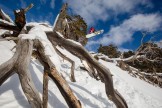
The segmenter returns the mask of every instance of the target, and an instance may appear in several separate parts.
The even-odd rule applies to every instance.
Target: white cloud
[[[24,0],[20,0],[21,4],[22,9],[23,8],[26,8],[27,6],[25,1]]]
[[[50,21],[52,20],[53,22],[54,16],[52,12],[49,12],[49,14],[48,12],[46,16],[36,16],[32,14],[30,14],[30,19],[27,19],[27,22],[35,22],[44,23],[42,22],[47,23],[50,25]]]
[[[21,4],[22,9],[23,8],[26,8],[27,6],[25,1],[24,0],[20,0]]]
[[[129,19],[125,20],[123,23],[118,26],[114,27],[111,27],[110,31],[103,36],[104,37],[96,41],[92,41],[88,42],[88,45],[101,44],[106,45],[111,43],[116,45],[119,46],[126,42],[128,42],[132,40],[133,39],[132,37],[134,33],[134,32],[138,31],[142,31],[155,32],[155,31],[160,29],[161,28],[162,20],[162,16],[158,15],[160,14],[154,13],[156,14],[140,14],[134,15]],[[111,36],[108,36],[109,35]]]
[[[51,1],[50,5],[53,10],[55,6],[55,0],[51,0]]]
[[[40,0],[41,4],[46,4],[46,0]]]
[[[147,6],[151,6],[151,3],[147,0],[64,0],[69,3],[69,7],[74,11],[74,13],[81,15],[83,17],[84,17],[88,24],[95,24],[96,21],[100,20],[104,21],[108,19],[110,16],[114,14],[115,15],[124,13],[129,12],[131,12],[137,5],[141,4]]]
[[[121,52],[126,52],[131,51],[133,50],[129,49],[122,48],[121,47],[117,49]]]
[[[4,5],[0,4],[0,9],[2,9],[5,13],[9,15],[10,13],[10,15],[13,14],[13,10]]]

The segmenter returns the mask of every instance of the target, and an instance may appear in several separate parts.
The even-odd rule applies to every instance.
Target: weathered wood
[[[33,82],[28,68],[30,61],[30,59],[33,47],[33,41],[31,40],[22,40],[20,39],[16,47],[16,52],[11,59],[1,65],[0,66],[0,84],[1,84],[15,72],[18,74],[22,88],[28,100],[31,105],[32,108],[42,108],[42,103],[37,90],[36,89]]]
[[[9,36],[11,37],[6,37],[3,39],[7,40],[11,40],[16,41],[14,40],[19,40],[19,38],[17,37],[13,37]]]
[[[87,71],[88,73],[91,77],[97,79],[95,80],[99,80],[98,77],[97,71],[95,69],[92,65],[87,62],[85,61],[87,60],[82,60],[82,63],[86,69],[87,70],[89,71]]]
[[[39,61],[44,67],[43,80],[43,98],[42,96],[43,103],[42,101],[43,105],[43,108],[48,108],[48,79],[50,71],[50,68],[48,64],[42,60],[42,56],[38,51],[34,51],[34,53],[38,56],[36,57]]]
[[[13,56],[12,58],[0,65],[0,85],[4,84],[2,83],[4,82],[13,74],[15,73],[14,69],[15,71],[15,67],[14,67],[16,63],[19,56],[20,48],[20,43],[19,41],[16,47],[16,52]]]
[[[22,40],[20,39],[16,49],[16,53],[14,54],[17,54],[15,61],[17,61],[13,63],[13,60],[2,66],[0,66],[0,70],[5,69],[3,68],[8,67],[8,64],[11,65],[11,68],[9,68],[2,73],[2,77],[0,77],[0,81],[3,83],[9,76],[12,72],[11,71],[15,70],[17,73],[19,77],[21,84],[23,90],[32,108],[43,108],[41,107],[47,108],[48,94],[48,76],[55,82],[57,86],[65,100],[67,104],[70,108],[80,108],[82,107],[80,101],[76,98],[67,82],[66,81],[60,74],[56,69],[55,65],[51,60],[45,53],[45,49],[41,42],[38,40],[34,40],[34,46],[37,50],[39,52],[40,60],[45,68],[44,78],[43,85],[43,104],[42,102],[32,80],[28,67],[30,62],[33,46],[33,40],[26,39]],[[105,84],[106,93],[108,98],[114,102],[117,107],[118,108],[127,108],[127,105],[125,101],[121,95],[115,90],[114,90],[112,78],[110,71],[104,66],[94,59],[82,46],[75,43],[71,41],[66,40],[65,38],[61,37],[54,31],[49,35],[48,33],[48,38],[54,46],[57,45],[63,46],[66,49],[71,53],[83,60],[85,60],[90,66],[92,70],[92,71],[96,71],[98,72],[100,77],[102,77]],[[31,6],[27,7],[29,8],[24,9],[19,10],[21,11],[15,11],[15,22],[19,30],[18,33],[20,33],[20,31],[24,26],[26,24],[25,13]],[[60,21],[59,19],[54,29],[55,30],[64,30],[64,26],[63,21],[65,21],[67,4],[65,4],[62,9],[60,13]],[[74,62],[73,60],[71,70],[73,70],[73,72],[71,72],[71,77],[75,78],[74,75]],[[21,33],[27,31],[23,29]],[[67,58],[62,56],[64,58],[68,60],[69,60],[67,56]],[[11,63],[14,64],[12,67]]]
[[[0,28],[3,29],[10,30],[15,32],[19,32],[18,33],[22,30],[17,27],[18,26],[9,25],[4,23],[0,23]]]
[[[81,108],[81,104],[79,100],[77,100],[73,93],[71,89],[68,85],[67,83],[57,71],[56,68],[53,67],[51,70],[51,73],[49,75],[51,79],[55,82],[60,91],[67,103],[69,107],[70,108]]]
[[[124,99],[119,95],[116,94],[118,93],[114,90],[112,76],[109,69],[104,66],[101,64],[88,53],[83,46],[77,44],[65,39],[64,38],[60,36],[54,31],[53,33],[47,33],[47,35],[48,39],[52,42],[51,43],[57,42],[58,44],[59,45],[63,47],[70,52],[75,55],[86,60],[86,61],[98,70],[99,73],[100,71],[102,75],[103,74],[105,85],[106,93],[108,98],[114,102],[117,107],[118,108],[126,108],[128,107]]]
[[[15,19],[15,23],[19,29],[21,29],[25,26],[26,22],[26,20],[25,13],[35,5],[31,4],[29,6],[24,9],[16,10],[14,10]]]
[[[31,9],[34,5],[31,3],[29,6],[24,9],[24,11],[25,13]]]
[[[55,49],[57,53],[58,54],[64,59],[70,62],[71,64],[71,74],[70,79],[72,82],[76,82],[75,76],[74,73],[75,66],[75,62],[69,58],[65,55],[60,52],[56,47]]]
[[[13,21],[8,17],[10,16],[6,14],[6,12],[5,14],[1,8],[0,10],[0,19],[2,19],[9,22],[13,23]]]
[[[63,22],[67,14],[66,15],[67,4],[65,4],[63,5],[58,17],[59,20],[57,20],[56,25],[58,25],[54,27],[54,30],[60,31],[63,30],[64,26]]]
[[[47,69],[44,67],[43,81],[43,108],[48,108],[48,77],[49,69]]]
[[[66,81],[59,73],[56,69],[54,64],[53,63],[47,55],[45,55],[44,48],[42,44],[39,40],[35,40],[35,44],[37,45],[35,45],[39,53],[41,54],[40,59],[50,67],[50,71],[49,76],[56,84],[60,91],[67,103],[69,107],[70,108],[81,108],[81,104],[79,100],[77,100],[77,99],[73,93],[71,89]]]
[[[22,29],[26,23],[26,20],[25,13],[24,9],[19,9],[21,10],[16,10],[14,11],[15,19],[15,23],[19,29]]]
[[[14,70],[14,65],[16,61],[15,55],[14,57],[13,57],[9,60],[1,65],[0,66],[0,85],[2,85],[11,75],[15,73],[13,70]]]
[[[20,50],[18,59],[16,64],[15,64],[18,76],[19,76],[20,82],[23,90],[32,108],[42,108],[42,102],[37,90],[35,87],[30,74],[29,69],[29,65],[30,61],[33,48],[33,41],[31,40],[25,39],[27,40],[20,40],[21,42],[20,41],[21,50]]]

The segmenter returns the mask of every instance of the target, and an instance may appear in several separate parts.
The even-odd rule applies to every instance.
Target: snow
[[[1,49],[0,53],[1,51],[0,56],[0,64],[1,64],[6,61],[10,59],[12,56],[14,52],[11,51],[11,50],[15,45],[16,44],[12,41],[0,41],[0,51]]]
[[[67,25],[69,29],[69,26],[67,18],[65,18],[65,20],[67,24]]]
[[[19,13],[21,11],[18,9],[17,8],[16,13]]]
[[[69,84],[77,98],[80,100],[83,108],[116,108],[114,104],[107,98],[104,85],[101,81],[97,81],[89,76],[87,72],[80,69],[79,66],[83,66],[80,60],[65,49],[64,49],[59,46],[55,47],[68,57],[75,61],[75,72],[76,82],[71,82],[69,77],[70,75],[71,64],[67,61],[59,57],[53,48],[51,44],[47,38],[42,26],[38,24],[39,25],[33,25],[37,27],[32,28],[29,34],[22,34],[19,36],[23,39],[39,39],[42,43],[45,49],[46,55],[50,57],[53,62],[58,70],[65,78]],[[126,100],[129,108],[162,108],[162,95],[161,97],[162,92],[161,88],[156,87],[145,82],[141,80],[130,76],[127,72],[122,70],[118,67],[117,67],[115,63],[111,63],[101,60],[98,61],[109,68],[113,75],[114,85],[115,89],[117,89]],[[29,108],[30,106],[22,90],[17,74],[14,74],[8,79],[4,83],[0,88],[0,108]],[[62,96],[57,87],[52,80],[49,80],[49,88],[48,93],[49,95],[48,108],[69,108]],[[36,59],[32,58],[29,67],[34,83],[39,92],[40,96],[42,96],[43,72],[43,67]],[[0,47],[1,51],[0,56],[0,64],[1,64],[8,60],[13,56],[14,52],[10,50],[16,45],[13,41],[0,41]]]
[[[27,23],[26,26],[35,26],[44,31],[48,32],[49,31],[53,31],[51,26],[50,26],[46,23],[42,23],[30,22],[31,23]]]
[[[7,30],[0,29],[0,36],[6,33],[7,32],[9,31]]]
[[[76,44],[82,46],[81,43],[75,41],[70,39],[66,39],[69,41],[71,41],[71,42]]]
[[[129,73],[128,75],[127,72],[122,70],[114,64],[112,63],[107,62],[100,60],[100,62],[106,66],[110,65],[109,66],[112,68],[109,68],[113,75],[118,77],[122,78],[122,80],[127,82],[130,86],[133,86],[137,88],[135,89],[137,89],[147,96],[147,95],[153,97],[158,100],[162,100],[162,97],[160,96],[159,96],[162,92],[161,88],[157,87],[154,86],[142,80],[137,79],[139,78],[130,77]]]
[[[56,31],[56,32],[60,37],[64,37],[63,36],[60,32]]]
[[[0,19],[0,22],[2,22],[9,25],[14,25],[14,24],[9,22],[2,19]]]
[[[2,9],[1,10],[2,13],[5,17],[6,18],[12,23],[14,23],[9,16],[5,13],[4,13]]]
[[[54,29],[56,25],[59,15],[60,14],[58,14],[55,20],[52,28]]]
[[[37,39],[41,42],[45,50],[45,55],[49,56],[50,60],[52,61],[55,66],[57,70],[60,70],[60,60],[56,52],[53,48],[52,44],[51,43],[48,39],[46,35],[45,31],[51,30],[52,29],[39,24],[30,23],[30,25],[31,25],[35,26],[27,33],[29,34],[20,34],[19,37],[21,37],[23,39],[33,39],[31,40]]]

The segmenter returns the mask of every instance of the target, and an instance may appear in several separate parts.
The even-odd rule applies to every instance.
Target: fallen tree
[[[80,101],[76,98],[68,84],[61,74],[59,73],[57,65],[57,60],[54,61],[50,58],[55,55],[56,56],[61,57],[72,63],[71,81],[76,81],[74,74],[74,68],[75,64],[71,59],[65,56],[65,54],[61,53],[58,48],[65,48],[69,52],[88,64],[86,68],[89,68],[93,77],[97,79],[101,79],[105,85],[105,89],[108,99],[114,102],[117,108],[126,108],[128,107],[124,99],[117,90],[114,89],[112,76],[109,69],[99,63],[96,59],[92,57],[80,43],[84,45],[86,41],[84,41],[84,36],[80,36],[84,31],[78,29],[72,24],[76,24],[76,20],[70,20],[70,22],[66,19],[73,19],[68,17],[66,13],[67,4],[64,4],[55,22],[53,29],[43,24],[24,24],[24,22],[19,24],[19,20],[15,26],[19,28],[15,30],[19,35],[15,36],[18,42],[16,46],[16,51],[12,58],[7,61],[0,66],[0,85],[2,85],[9,77],[15,73],[17,73],[21,82],[21,86],[32,108],[47,108],[48,96],[48,77],[50,77],[55,83],[59,89],[67,104],[71,108],[81,108],[82,106]],[[35,86],[34,85],[28,68],[32,54],[33,50],[36,50],[37,57],[40,62],[44,67],[43,88],[43,98],[42,101]],[[77,38],[72,38],[75,42],[69,39],[70,35]],[[48,54],[47,50],[51,50],[52,54]],[[12,30],[8,27],[4,27],[3,29]],[[48,47],[50,49],[45,49]],[[25,9],[28,10],[29,8]],[[12,39],[12,37],[9,38]],[[79,18],[81,17],[76,17]]]
[[[155,37],[153,35],[152,37],[147,43],[143,43],[143,40],[145,36],[146,38],[146,34],[144,34],[142,35],[141,44],[138,49],[134,52],[129,51],[128,53],[123,53],[120,58],[109,58],[109,57],[102,54],[95,54],[94,56],[99,59],[101,59],[108,62],[116,62],[119,67],[124,70],[130,72],[128,73],[134,77],[139,77],[139,78],[148,82],[154,85],[156,85],[160,87],[162,87],[162,66],[161,68],[162,60],[162,49],[156,44],[151,40],[151,39]],[[101,50],[105,50],[105,51],[107,50],[103,49]],[[132,56],[127,56],[130,55]]]

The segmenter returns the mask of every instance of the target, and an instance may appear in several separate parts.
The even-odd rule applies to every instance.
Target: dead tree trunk
[[[28,99],[29,102],[33,108],[35,107],[40,108],[42,107],[42,103],[39,95],[38,92],[35,87],[30,74],[28,66],[29,66],[30,61],[33,48],[33,41],[31,40],[22,40],[20,46],[21,44],[21,52],[18,53],[20,54],[16,64],[17,72],[18,73],[22,88],[25,94]]]
[[[0,71],[1,73],[0,78],[1,84],[15,72],[18,74],[22,88],[29,102],[33,108],[42,108],[42,105],[41,100],[37,91],[34,85],[28,68],[33,47],[33,43],[32,40],[21,40],[21,38],[17,45],[16,50],[16,52],[12,58],[7,62],[1,65],[0,66]]]
[[[37,45],[35,45],[39,53],[40,56],[41,54],[40,59],[42,64],[43,61],[43,63],[48,65],[50,69],[49,76],[56,84],[60,91],[67,103],[69,107],[70,108],[81,108],[81,104],[79,100],[77,100],[77,99],[73,93],[71,89],[64,78],[59,74],[55,67],[55,63],[54,65],[53,63],[48,56],[46,56],[44,52],[45,52],[44,49],[45,49],[40,41],[36,40],[35,43]]]
[[[18,58],[14,57],[17,55],[13,55],[15,56],[13,57],[9,60],[1,65],[0,66],[0,85],[2,85],[9,77],[15,73],[13,70],[14,70],[14,64],[16,63],[16,59]]]
[[[71,74],[70,79],[72,82],[76,82],[75,76],[74,73],[75,66],[75,62],[69,58],[65,55],[60,52],[57,48],[55,48],[56,52],[64,59],[70,62],[71,64]]]
[[[59,89],[61,93],[65,99],[69,107],[70,108],[81,108],[81,104],[79,100],[77,100],[72,91],[65,80],[59,75],[56,69],[57,68],[52,68],[51,71],[50,75],[49,75],[51,79],[55,82]]]
[[[43,108],[48,108],[48,78],[49,68],[44,67],[43,81]]]
[[[2,19],[11,23],[13,22],[10,18],[6,13],[5,14],[1,8],[0,11],[0,19]]]
[[[15,72],[18,74],[21,84],[23,90],[32,108],[40,108],[44,107],[45,108],[47,107],[48,95],[48,76],[55,82],[65,100],[69,107],[70,108],[80,108],[82,107],[80,101],[76,98],[71,89],[66,81],[60,74],[56,69],[55,64],[55,63],[51,61],[50,57],[45,54],[45,48],[41,42],[41,41],[34,39],[36,40],[24,39],[19,39],[19,41],[16,48],[16,52],[12,58],[8,61],[0,66],[0,84],[1,84]],[[118,91],[114,90],[112,78],[112,76],[109,70],[92,57],[83,47],[83,46],[77,44],[62,37],[54,31],[50,33],[47,33],[48,39],[52,44],[55,48],[55,45],[59,45],[63,47],[67,50],[74,55],[78,57],[82,60],[85,60],[87,64],[88,64],[92,71],[96,71],[105,84],[105,90],[108,98],[114,102],[117,107],[118,108],[126,108],[128,107],[125,101]],[[44,72],[45,70],[44,76],[43,87],[43,105],[38,93],[31,78],[31,76],[28,68],[31,57],[33,46],[38,51],[39,55],[40,61],[44,67]],[[61,13],[59,17],[61,19],[56,24],[61,26],[55,26],[54,29],[55,30],[57,29],[64,30],[63,22],[62,22],[64,19],[66,14],[64,14],[67,7],[67,5],[64,5],[60,13]],[[24,14],[27,11],[23,10],[22,9],[23,16],[15,20],[16,23],[18,28],[21,29],[25,24],[26,23],[24,19],[25,19]],[[72,63],[72,67],[71,77],[75,82],[74,71],[74,62],[69,59],[69,58],[59,53],[56,48],[55,51],[61,55],[59,56],[61,56],[66,59]]]
[[[60,36],[54,31],[53,33],[47,33],[47,36],[50,41],[54,44],[55,42],[59,43],[57,44],[63,47],[70,52],[75,55],[79,57],[79,58],[83,58],[85,60],[94,67],[95,67],[97,71],[102,73],[100,74],[103,74],[105,86],[106,92],[108,98],[113,101],[118,108],[126,108],[128,107],[123,97],[118,93],[114,90],[112,78],[110,71],[104,66],[97,62],[98,61],[94,59],[82,46],[74,43],[65,39]]]
[[[0,27],[1,29],[5,29],[13,31],[19,33],[21,31],[17,26],[5,24],[6,23],[0,23]]]

